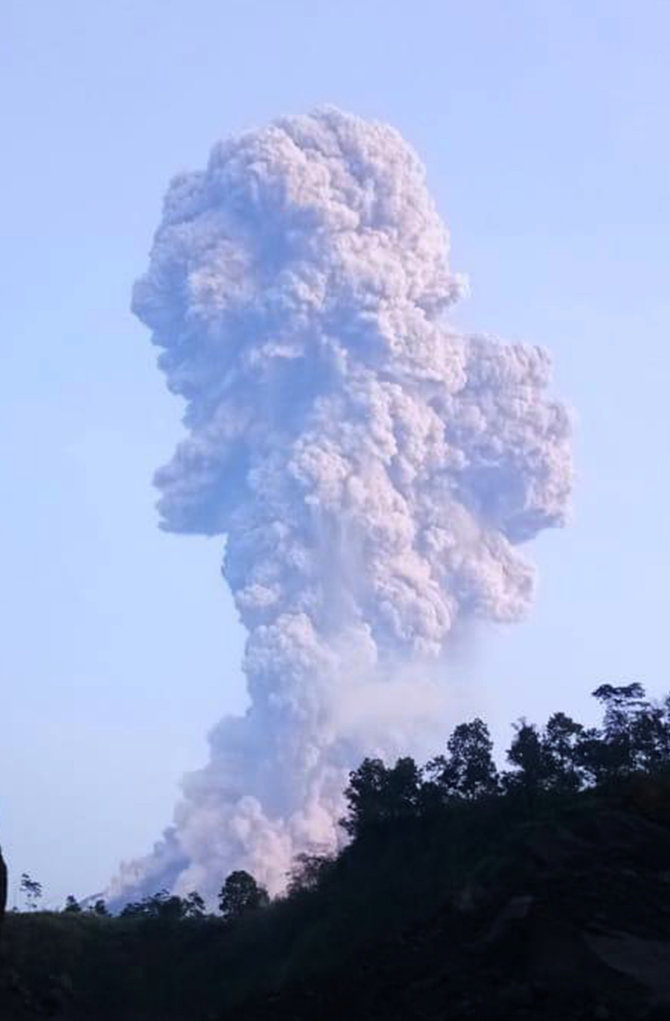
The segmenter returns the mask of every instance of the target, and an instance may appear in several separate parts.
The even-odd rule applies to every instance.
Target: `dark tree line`
[[[158,919],[165,921],[179,921],[186,918],[199,919],[206,916],[206,908],[204,900],[196,890],[183,897],[171,894],[166,890],[162,890],[157,893],[146,897],[140,901],[128,903],[121,912],[121,917],[136,917]],[[269,904],[269,896],[264,887],[257,883],[254,877],[244,870],[238,870],[231,873],[225,881],[218,895],[219,910],[224,920],[234,921]],[[66,906],[65,910],[73,910]]]
[[[670,773],[670,696],[660,703],[649,702],[641,684],[633,683],[623,686],[601,685],[592,694],[604,709],[601,727],[588,728],[561,712],[554,713],[542,728],[521,719],[514,727],[514,735],[506,756],[507,769],[498,769],[493,756],[493,745],[487,725],[480,718],[458,725],[447,741],[445,751],[421,767],[408,755],[387,766],[380,758],[367,758],[350,774],[345,796],[347,811],[340,824],[354,841],[385,826],[442,813],[453,807],[507,801],[530,811],[547,799],[572,797],[591,789],[608,791],[623,780],[641,774]],[[205,902],[195,890],[183,898],[164,890],[124,907],[121,916],[176,921],[207,917]],[[218,895],[219,912],[225,921],[234,922],[269,905],[268,892],[247,872],[239,869],[228,876]],[[318,888],[336,863],[332,857],[315,854],[299,854],[288,878],[288,897]],[[41,893],[41,886],[24,875],[21,886],[33,910]],[[64,910],[75,914],[83,910],[74,897],[68,897]],[[87,910],[101,916],[109,913],[101,899]]]
[[[634,683],[624,686],[601,685],[592,693],[604,709],[601,728],[587,728],[560,711],[552,715],[542,729],[522,719],[515,726],[514,737],[505,757],[510,769],[498,770],[493,757],[493,744],[486,724],[480,718],[458,725],[447,742],[446,751],[420,768],[412,758],[404,757],[388,767],[379,759],[367,758],[350,775],[346,791],[347,813],[341,824],[354,839],[381,825],[438,812],[448,806],[504,797],[514,799],[530,807],[546,796],[570,796],[591,788],[605,789],[630,776],[670,770],[670,695],[660,705],[647,700],[642,684]]]

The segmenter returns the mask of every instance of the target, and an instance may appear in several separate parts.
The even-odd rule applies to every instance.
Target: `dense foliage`
[[[128,1015],[128,1003],[138,1018],[204,1018],[213,1006],[233,1009],[254,991],[281,987],[286,981],[352,962],[364,947],[398,934],[457,895],[474,868],[490,868],[491,849],[508,847],[516,827],[567,812],[589,814],[593,806],[618,797],[640,778],[670,775],[670,697],[659,703],[649,701],[640,684],[602,685],[593,694],[604,709],[600,728],[587,728],[558,711],[541,728],[522,720],[516,724],[503,769],[496,766],[489,730],[480,718],[458,725],[441,753],[422,766],[405,756],[390,764],[368,757],[350,774],[342,823],[351,841],[337,857],[304,853],[293,865],[286,895],[272,901],[249,873],[236,870],[221,885],[217,915],[210,914],[196,890],[184,898],[162,891],[126,906],[117,917],[110,917],[102,900],[83,906],[70,896],[61,914],[37,910],[41,887],[27,875],[23,881],[26,912],[7,916],[5,958],[29,989],[78,1004],[71,1017],[115,1018]],[[77,992],[52,990],[56,975]]]
[[[438,755],[420,769],[412,758],[400,758],[393,767],[386,766],[381,760],[368,758],[351,774],[346,793],[348,812],[341,824],[353,838],[361,838],[371,829],[401,820],[439,814],[459,804],[505,799],[510,803],[521,802],[528,811],[556,796],[569,796],[591,789],[606,790],[623,779],[639,773],[649,773],[670,768],[670,696],[659,705],[648,700],[639,682],[624,686],[600,685],[593,694],[605,709],[602,728],[586,728],[560,711],[552,715],[542,730],[522,719],[515,725],[513,741],[505,756],[511,768],[499,772],[493,758],[493,745],[486,724],[479,718],[457,726],[447,743],[446,754]]]

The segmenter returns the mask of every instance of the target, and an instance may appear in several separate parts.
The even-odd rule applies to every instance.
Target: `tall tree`
[[[480,718],[475,718],[473,721],[461,724],[455,728],[447,743],[447,756],[438,756],[427,765],[427,771],[433,781],[446,797],[455,796],[468,800],[472,800],[496,793],[499,786],[498,774],[492,755],[493,745],[488,728]]]
[[[219,909],[226,920],[235,920],[251,912],[266,906],[269,902],[267,891],[259,885],[253,876],[244,870],[236,870],[227,877],[219,895]]]
[[[347,816],[339,822],[351,836],[357,836],[379,824],[418,815],[422,784],[421,771],[413,758],[406,756],[398,759],[394,766],[389,768],[379,759],[365,758],[357,770],[350,773],[345,795],[348,807]]]
[[[187,913],[187,903],[178,896],[170,893],[167,889],[163,889],[154,894],[146,896],[141,901],[127,903],[121,913],[123,917],[137,916],[171,922],[180,920]]]
[[[205,914],[205,902],[201,895],[196,891],[191,891],[182,901],[184,917],[191,918],[202,918]]]
[[[546,753],[537,726],[528,723],[522,718],[514,727],[515,733],[512,743],[506,754],[507,759],[516,769],[512,772],[507,772],[503,778],[505,787],[522,795],[529,807],[532,807],[543,790],[547,787],[550,774]]]
[[[32,879],[29,874],[24,872],[21,876],[20,885],[20,890],[24,895],[26,904],[30,910],[36,910],[39,902],[42,896],[42,885],[37,881]]]
[[[340,822],[344,829],[352,836],[358,836],[367,828],[382,821],[385,816],[385,800],[388,770],[381,759],[366,757],[358,768],[350,772],[348,785],[344,793],[347,804],[347,814]]]
[[[546,785],[549,789],[562,793],[572,793],[578,791],[584,784],[584,773],[579,761],[578,748],[580,739],[584,732],[584,727],[560,711],[551,716],[544,729],[541,740],[544,761],[543,766],[546,772]]]
[[[670,764],[670,697],[660,704],[642,703],[632,722],[631,733],[635,766],[639,769],[652,772],[662,769],[667,769]]]
[[[601,685],[592,693],[605,709],[600,744],[593,742],[587,747],[591,754],[591,761],[587,763],[598,782],[606,782],[621,776],[629,775],[642,766],[640,755],[635,739],[641,718],[648,706],[643,686],[637,682],[624,686]]]
[[[383,818],[390,821],[417,816],[421,784],[421,771],[412,757],[407,756],[399,758],[394,766],[386,771],[385,781],[383,785]]]
[[[289,874],[288,893],[293,895],[303,891],[308,891],[316,889],[332,871],[335,861],[332,855],[326,854],[312,854],[304,852],[297,855],[294,860]]]

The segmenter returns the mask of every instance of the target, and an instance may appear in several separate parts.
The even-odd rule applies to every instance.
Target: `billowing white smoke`
[[[169,187],[147,274],[136,284],[132,308],[152,331],[169,388],[186,399],[187,437],[157,476],[165,529],[227,537],[223,570],[248,636],[244,666],[251,704],[245,717],[221,721],[211,736],[211,762],[186,780],[174,824],[148,858],[125,868],[113,887],[117,896],[168,886],[211,894],[233,867],[245,867],[277,890],[297,850],[335,845],[346,770],[371,751],[392,751],[399,734],[416,731],[434,711],[433,670],[457,621],[478,616],[508,622],[522,615],[533,595],[533,572],[516,545],[564,521],[571,483],[568,418],[562,406],[546,399],[550,360],[541,349],[459,334],[445,323],[444,312],[464,286],[448,267],[448,236],[426,189],[422,165],[392,128],[329,109],[287,119],[216,145],[205,171],[178,176]]]

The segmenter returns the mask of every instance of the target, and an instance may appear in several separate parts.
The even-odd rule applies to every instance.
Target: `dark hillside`
[[[276,1018],[306,1019],[355,1018],[380,1021],[532,1018],[560,1021],[581,1018],[670,1018],[670,827],[640,815],[639,806],[593,801],[546,821],[516,825],[499,850],[481,857],[461,884],[430,914],[384,940],[357,950],[347,964],[315,977],[289,983],[285,988],[247,1003],[242,1014],[224,1010],[220,1021],[241,1017],[254,1021]]]
[[[606,711],[602,729],[586,729],[559,712],[541,730],[521,720],[507,755],[511,770],[499,773],[487,729],[481,719],[456,727],[442,754],[421,768],[408,757],[391,766],[368,758],[350,776],[344,825],[352,841],[336,859],[306,856],[296,862],[287,896],[271,901],[248,872],[232,872],[222,886],[219,915],[208,914],[196,891],[182,899],[161,891],[110,918],[102,901],[84,912],[72,897],[61,912],[39,912],[40,884],[24,875],[28,911],[7,913],[1,935],[0,1020],[17,1021],[48,1017],[71,1021],[326,1021],[330,1018],[371,1021],[535,1019],[539,1021],[670,1019],[670,703],[648,704],[639,685],[616,688],[604,685],[595,692]]]

